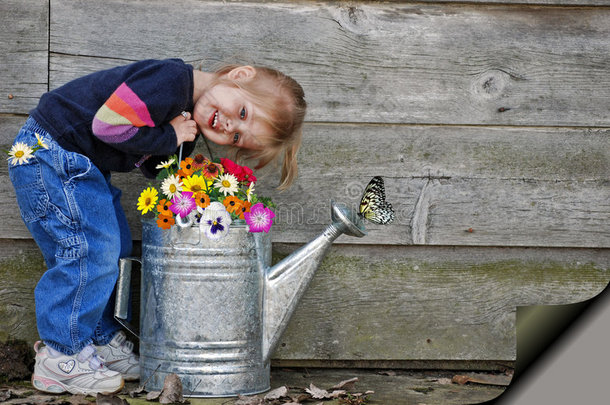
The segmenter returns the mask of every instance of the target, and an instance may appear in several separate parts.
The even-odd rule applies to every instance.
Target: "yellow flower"
[[[146,213],[154,208],[157,202],[158,198],[158,194],[157,190],[153,187],[149,187],[143,191],[138,199],[138,203],[137,210],[142,211],[142,215],[146,214]]]
[[[10,151],[8,152],[9,156],[8,160],[9,160],[12,165],[27,163],[33,156],[33,150],[30,146],[26,144],[21,142],[17,142],[12,146]]]
[[[190,191],[194,194],[207,191],[209,187],[214,181],[204,179],[203,176],[195,174],[184,178],[183,181],[184,191]]]

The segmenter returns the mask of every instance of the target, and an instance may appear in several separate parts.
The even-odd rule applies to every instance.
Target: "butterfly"
[[[392,221],[395,217],[394,212],[390,203],[386,202],[385,197],[385,190],[383,178],[379,176],[375,176],[369,183],[365,189],[360,204],[359,211],[359,215],[372,222],[378,224],[386,224]]]

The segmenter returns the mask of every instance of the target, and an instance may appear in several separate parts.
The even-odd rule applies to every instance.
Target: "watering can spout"
[[[268,362],[276,347],[283,332],[289,321],[291,316],[330,247],[333,241],[343,234],[358,237],[366,235],[362,219],[344,204],[331,202],[331,215],[332,223],[317,237],[291,254],[271,268],[265,267],[265,286],[263,308],[263,349],[264,363]],[[265,258],[259,256],[259,266],[265,266]]]

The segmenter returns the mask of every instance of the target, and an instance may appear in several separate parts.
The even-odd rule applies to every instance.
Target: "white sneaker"
[[[124,379],[128,381],[138,380],[140,376],[139,357],[133,353],[133,343],[127,340],[125,333],[120,331],[115,334],[113,338],[108,344],[101,346],[95,346],[98,355],[109,369],[121,373]]]
[[[120,373],[108,369],[96,355],[96,349],[91,345],[87,346],[78,354],[69,356],[61,353],[47,346],[40,348],[41,341],[37,341],[34,346],[36,357],[34,372],[32,376],[32,385],[38,390],[51,393],[61,393],[67,391],[73,394],[95,395],[99,393],[107,394],[119,392],[124,387],[124,381]]]

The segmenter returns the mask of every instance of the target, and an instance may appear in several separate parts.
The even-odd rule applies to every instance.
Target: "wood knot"
[[[344,30],[359,35],[368,35],[373,34],[382,30],[382,24],[375,15],[372,9],[361,6],[349,6],[347,7],[341,6],[330,8],[331,16]]]
[[[511,78],[510,75],[500,70],[492,69],[476,76],[472,84],[472,91],[476,96],[486,100],[496,99],[500,98],[504,90],[509,83]]]

